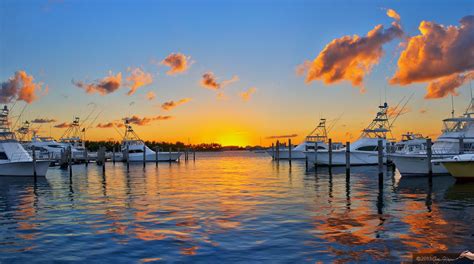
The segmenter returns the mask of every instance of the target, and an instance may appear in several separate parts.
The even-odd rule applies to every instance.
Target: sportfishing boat
[[[150,149],[138,136],[134,131],[131,125],[127,119],[125,119],[125,133],[124,137],[122,141],[121,149],[123,154],[123,158],[126,160],[128,155],[128,160],[131,162],[142,162],[145,155],[145,160],[155,162],[158,158],[158,161],[177,161],[182,154],[179,152],[156,152]]]
[[[75,117],[73,121],[69,126],[63,135],[58,142],[66,148],[71,147],[72,155],[72,159],[77,162],[78,161],[85,161],[86,148],[85,147],[85,140],[80,136],[85,134],[85,128],[81,128],[80,117]]]
[[[406,132],[408,133],[402,134],[402,140],[394,144],[392,151],[388,152],[395,153],[401,153],[418,150],[422,150],[422,149],[426,150],[426,139],[428,139],[421,134],[410,132]]]
[[[460,154],[462,155],[457,155],[451,158],[442,159],[436,160],[432,160],[432,163],[440,163],[447,169],[449,173],[459,181],[474,181],[474,154]]]
[[[303,151],[314,149],[317,142],[317,148],[323,150],[328,149],[327,138],[326,119],[322,118],[319,123],[317,127],[307,136],[304,141],[295,147],[291,149],[291,159],[305,159],[306,157]],[[289,148],[285,146],[279,147],[278,152],[279,159],[289,159]],[[276,158],[277,152],[276,148],[271,148],[266,150],[267,154]],[[337,146],[341,144],[338,143],[334,143],[333,146]]]
[[[387,112],[389,104],[385,103],[380,106],[375,118],[374,118],[367,128],[363,130],[361,136],[354,142],[350,144],[350,165],[373,165],[378,164],[378,142],[380,139],[385,147],[387,140],[387,136],[391,131],[390,129],[391,125],[388,118]],[[312,150],[308,150],[304,152],[309,161],[319,165],[329,165],[329,149],[319,149],[319,146],[317,151]],[[343,148],[332,150],[332,166],[341,166],[346,164],[346,147]],[[384,156],[384,162],[386,162],[386,158]]]
[[[444,128],[441,135],[435,141],[432,146],[432,175],[438,175],[449,174],[448,170],[440,163],[435,160],[447,159],[451,158],[461,153],[461,151],[468,152],[474,151],[474,119],[472,116],[474,113],[473,103],[474,99],[472,99],[470,104],[465,112],[463,116],[447,118],[443,120]],[[426,145],[421,148],[407,148],[400,152],[391,154],[390,158],[394,163],[402,176],[421,176],[429,174],[429,169]],[[461,147],[461,142],[463,143]]]
[[[57,160],[61,158],[61,154],[66,151],[69,145],[65,143],[60,143],[55,140],[51,137],[41,137],[37,135],[34,135],[29,143],[24,143],[24,147],[31,153],[34,146],[36,156],[42,158],[48,158],[53,160]]]
[[[36,176],[43,177],[46,175],[50,162],[49,160],[33,161],[32,158],[19,142],[14,133],[10,131],[8,118],[9,112],[8,107],[6,105],[0,113],[0,176],[34,176],[34,172],[36,172]]]

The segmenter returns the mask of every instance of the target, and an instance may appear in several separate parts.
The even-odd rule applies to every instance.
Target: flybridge
[[[388,110],[388,104],[385,102],[384,104],[379,106],[380,111],[378,111],[376,116],[372,121],[367,128],[362,131],[362,133],[361,137],[374,138],[381,138],[386,139],[387,133],[391,133],[391,129],[390,129],[392,125],[389,121],[387,112]]]

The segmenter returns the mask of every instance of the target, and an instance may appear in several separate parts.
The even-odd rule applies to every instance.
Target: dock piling
[[[431,138],[430,138],[426,139],[427,154],[427,158],[428,172],[429,176],[432,176],[432,162],[431,164],[432,156],[432,142]]]
[[[172,160],[171,159],[171,147],[169,147],[169,162],[170,164]]]
[[[319,142],[315,141],[314,146],[314,152],[315,152],[314,154],[315,158],[314,163],[315,167],[317,166],[317,162],[318,150],[318,143]]]
[[[289,157],[289,163],[291,166],[292,156],[292,146],[291,139],[288,139],[288,144],[289,154],[288,159]]]
[[[127,144],[126,150],[126,154],[125,152],[126,156],[126,161],[127,171],[129,171],[129,146]]]
[[[143,168],[147,167],[146,166],[146,146],[144,143],[143,150]]]
[[[332,165],[332,153],[333,149],[332,140],[330,137],[328,140],[329,149],[328,150],[328,164],[330,168]]]
[[[70,145],[68,148],[68,165],[69,169],[70,177],[72,177],[72,149]]]
[[[346,143],[345,159],[346,163],[346,173],[349,173],[350,171],[350,143],[349,141],[347,142]]]
[[[158,157],[159,153],[159,147],[156,147],[155,150],[155,165],[158,166],[158,161],[159,161]]]
[[[383,140],[381,139],[378,140],[378,145],[377,149],[378,153],[378,169],[379,175],[383,175],[383,155],[384,157],[383,148]]]
[[[33,167],[33,175],[36,181],[37,176],[36,163],[36,153],[35,146],[32,146],[32,151]]]

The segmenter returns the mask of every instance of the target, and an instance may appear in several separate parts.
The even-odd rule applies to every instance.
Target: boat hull
[[[355,166],[374,165],[378,164],[378,152],[356,151],[350,151],[350,165]],[[318,151],[316,156],[314,152],[305,152],[305,155],[308,157],[308,161],[314,163],[318,165],[329,166],[329,152],[325,151]],[[337,150],[332,152],[332,166],[346,166],[346,152],[343,150]],[[384,156],[383,160],[384,164],[386,162],[386,158]]]
[[[398,170],[402,176],[424,176],[429,175],[429,171],[428,160],[427,156],[423,155],[417,155],[391,154],[390,159],[395,165]],[[432,175],[449,175],[448,170],[439,162],[432,162]]]
[[[305,159],[306,157],[303,152],[304,151],[292,150],[291,153],[291,159]],[[289,159],[289,150],[287,149],[280,149],[279,152],[279,158],[282,159]],[[272,156],[272,157],[276,156],[276,151],[272,151],[271,149],[266,151],[268,155]]]
[[[30,177],[34,176],[34,170],[32,161],[24,161],[22,162],[12,162],[0,164],[0,176],[13,176]],[[39,177],[45,177],[50,164],[50,160],[43,160],[41,161],[36,161],[36,175]]]
[[[459,161],[455,162],[442,162],[443,166],[448,170],[450,174],[458,180],[461,181],[474,181],[474,162],[472,161]]]
[[[179,152],[159,152],[158,155],[158,162],[173,161],[177,161],[180,157],[183,154]],[[129,156],[129,161],[132,162],[143,162],[143,153],[130,153]],[[156,162],[156,154],[154,153],[147,153],[146,156],[146,161],[149,162]],[[126,155],[123,156],[126,157]]]

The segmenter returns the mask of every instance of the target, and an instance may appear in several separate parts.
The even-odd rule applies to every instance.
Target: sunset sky
[[[226,145],[272,144],[268,137],[297,134],[293,141],[298,142],[317,125],[319,118],[340,119],[329,133],[335,141],[355,140],[373,118],[381,99],[394,106],[403,98],[414,94],[407,107],[408,112],[399,117],[394,127],[395,137],[408,130],[435,137],[440,133],[442,119],[450,116],[452,93],[457,114],[461,114],[470,101],[470,79],[474,74],[474,1],[180,1],[29,1],[8,0],[0,2],[0,99],[3,103],[18,100],[13,110],[15,116],[28,104],[20,120],[49,119],[54,122],[33,125],[44,135],[61,136],[65,129],[62,124],[71,122],[74,116],[84,118],[95,109],[88,123],[87,140],[121,139],[115,129],[124,117],[133,117],[135,129],[142,139],[199,143],[217,142]]]

